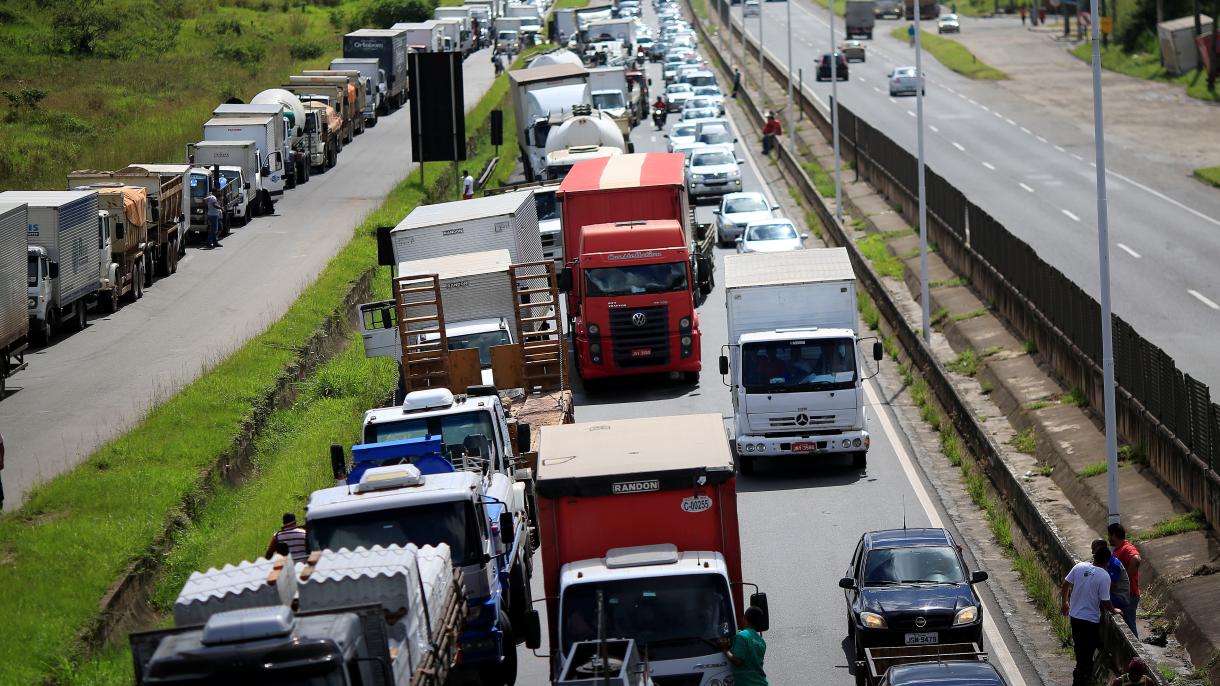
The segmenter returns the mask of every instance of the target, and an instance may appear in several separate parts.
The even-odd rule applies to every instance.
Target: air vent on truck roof
[[[364,472],[355,488],[355,493],[364,493],[404,487],[420,486],[424,484],[424,477],[415,465],[404,464],[390,466],[370,468]]]
[[[295,626],[295,619],[290,608],[283,606],[250,608],[218,613],[209,618],[202,633],[201,642],[205,645],[215,645],[288,636],[292,633]]]
[[[605,558],[607,568],[611,569],[676,564],[680,557],[676,546],[672,544],[656,544],[641,546],[616,548],[608,550]]]
[[[452,392],[444,388],[435,388],[410,392],[406,396],[403,403],[403,413],[448,408],[454,404],[454,397]]]

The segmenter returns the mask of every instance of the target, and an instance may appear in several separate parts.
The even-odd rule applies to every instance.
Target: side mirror
[[[729,374],[729,361],[727,356],[723,355],[719,357],[719,373],[724,376]]]
[[[881,341],[876,341],[873,345],[873,359],[877,362],[881,362],[884,358],[884,347]]]
[[[744,160],[740,158],[736,158],[736,163],[739,165],[744,164]]]
[[[801,233],[799,235],[802,240],[808,240],[809,238],[809,234],[807,233]]]
[[[839,587],[847,590],[851,590],[856,588],[856,583],[854,578],[850,577],[844,577],[839,580]]]
[[[500,514],[499,519],[500,537],[505,546],[510,546],[515,536],[515,524],[512,512],[505,511]]]
[[[720,216],[722,213],[720,209],[714,209],[712,213],[714,214],[712,215]]]
[[[53,261],[49,263],[48,275],[50,279],[55,279],[59,277],[59,265],[57,261]]]
[[[740,244],[744,242],[744,237],[740,236],[738,236],[735,240],[736,243]]]
[[[332,444],[330,447],[330,458],[333,477],[337,480],[345,480],[347,476],[347,467],[344,449],[341,444]]]
[[[760,626],[754,627],[760,632],[766,632],[769,628],[769,606],[766,593],[761,592],[751,594],[749,601],[750,606],[757,607],[762,611],[762,616]]]
[[[970,580],[970,584],[975,584],[980,583],[986,581],[989,577],[988,572],[979,570],[972,572]]]
[[[778,205],[774,205],[770,207],[771,211],[775,211],[780,209],[780,206]]]
[[[522,454],[530,451],[531,447],[531,427],[528,423],[522,422],[518,422],[516,432],[516,449],[518,454]]]
[[[535,650],[539,648],[541,644],[541,625],[539,611],[531,609],[525,613],[523,631],[525,646],[531,650]]]
[[[569,292],[572,288],[572,282],[573,278],[570,268],[563,268],[557,276],[557,283],[558,289],[562,292]]]
[[[737,143],[739,139],[735,138],[733,140],[734,143]],[[741,160],[739,160],[739,163],[741,163]]]

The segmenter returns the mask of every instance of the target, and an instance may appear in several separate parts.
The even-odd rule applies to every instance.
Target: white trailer
[[[329,70],[357,70],[366,81],[368,90],[364,112],[365,126],[375,126],[378,120],[379,113],[386,108],[386,99],[388,95],[385,72],[380,66],[379,60],[375,58],[337,58],[332,60],[329,66]]]
[[[412,23],[396,23],[390,29],[405,31],[408,49],[426,52],[439,52],[443,50],[443,30],[438,22],[434,20],[429,20],[424,22]]]
[[[25,368],[24,352],[28,344],[29,320],[26,295],[27,277],[27,207],[24,203],[0,202],[0,401],[5,397],[5,380],[11,375]]]
[[[555,65],[509,71],[515,120],[520,130],[518,138],[526,179],[535,181],[542,175],[545,165],[547,136],[552,126],[559,125],[575,106],[592,104],[588,81],[588,71],[582,66],[566,64]]]
[[[272,117],[279,119],[279,130],[274,136],[274,141],[268,141],[277,145],[274,149],[280,151],[284,166],[282,177],[284,188],[290,189],[296,186],[298,170],[296,166],[299,160],[293,153],[292,146],[297,137],[294,124],[298,115],[283,102],[278,100],[273,102],[242,104],[223,104],[216,107],[212,113],[213,119],[242,119]],[[266,150],[259,149],[266,160],[269,154]],[[303,106],[298,104],[303,114]]]
[[[734,409],[734,429],[739,469],[749,474],[756,459],[784,455],[822,456],[848,454],[856,467],[864,467],[870,442],[862,381],[869,375],[859,350],[854,271],[844,247],[789,252],[728,255],[725,261],[725,283],[729,352],[720,358],[720,373],[728,375]],[[882,354],[880,341],[873,344],[873,358],[879,362]]]
[[[535,262],[543,259],[536,208],[530,190],[479,198],[428,205],[418,206],[390,232],[396,263],[499,249],[506,249],[513,263]]]
[[[463,38],[464,33],[461,20],[454,18],[439,18],[434,20],[440,28],[442,35],[442,50],[447,52],[454,51],[461,52],[464,56],[468,51],[468,44]]]

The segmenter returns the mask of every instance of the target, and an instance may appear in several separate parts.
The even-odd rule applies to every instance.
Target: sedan
[[[762,193],[754,192],[727,193],[722,199],[720,207],[714,211],[717,229],[717,241],[723,247],[729,247],[741,236],[746,226],[752,222],[772,219],[774,210],[779,206],[771,206]]]
[[[740,165],[742,161],[736,158],[733,149],[729,146],[709,146],[694,150],[688,158],[686,166],[686,179],[688,194],[695,201],[703,197],[722,196],[728,193],[740,191],[742,187]]]
[[[926,95],[926,87],[917,75],[915,67],[911,66],[896,67],[889,75],[889,96],[906,95],[915,95],[917,90]]]
[[[888,670],[880,683],[881,686],[926,686],[930,684],[952,684],[956,686],[1006,686],[1006,683],[991,663],[977,661],[942,661],[895,665]]]
[[[684,123],[718,117],[719,111],[714,107],[709,107],[705,108],[685,108],[682,110],[681,121]]]
[[[838,582],[846,595],[848,634],[853,639],[857,661],[864,659],[864,650],[869,647],[969,643],[982,644],[982,602],[972,585],[987,580],[988,574],[982,571],[970,572],[952,535],[947,530],[930,528],[885,530],[865,533],[859,542],[844,577]]]
[[[665,99],[669,112],[678,112],[682,111],[684,103],[693,96],[693,88],[687,84],[678,83],[666,86]]]
[[[947,14],[939,17],[937,24],[938,33],[942,34],[947,33],[960,33],[960,25],[958,16],[955,14]]]
[[[830,53],[825,53],[819,60],[817,68],[816,77],[816,81],[825,81],[830,80],[832,76],[831,69],[831,57]],[[834,75],[837,80],[844,81],[848,80],[848,64],[842,52],[836,52],[835,55],[836,62]]]
[[[669,141],[669,152],[674,152],[675,146],[688,144],[695,141],[697,133],[697,124],[691,123],[679,123],[672,128],[670,133],[666,135]]]
[[[866,61],[866,48],[863,42],[856,40],[848,40],[841,44],[839,50],[843,55],[847,62],[860,62],[862,63]]]
[[[683,110],[688,109],[714,109],[716,105],[715,101],[710,98],[694,94],[683,103]],[[692,85],[692,92],[694,87]]]
[[[738,254],[769,252],[785,252],[804,249],[804,240],[808,239],[808,234],[800,233],[790,220],[784,218],[759,220],[748,223],[741,236],[736,239],[736,246]]]
[[[698,86],[694,87],[694,92],[697,97],[702,97],[709,98],[718,108],[720,113],[724,114],[725,109],[724,105],[725,101],[725,97],[718,86],[710,85],[708,86]]]
[[[745,4],[743,8],[743,16],[747,17],[754,16],[759,16],[761,11],[761,7],[758,0],[745,0]]]

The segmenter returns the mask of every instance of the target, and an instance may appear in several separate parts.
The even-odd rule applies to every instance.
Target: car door
[[[862,578],[863,538],[858,543],[852,557],[848,568],[844,576],[854,579],[856,588],[852,589],[845,589],[844,593],[850,616],[851,614],[851,622],[855,621],[853,609],[857,597],[862,583]]]

